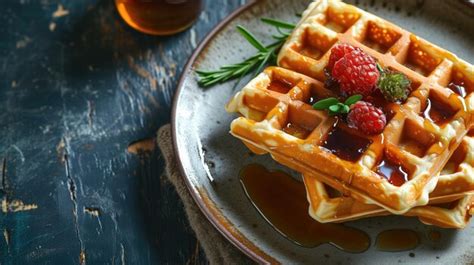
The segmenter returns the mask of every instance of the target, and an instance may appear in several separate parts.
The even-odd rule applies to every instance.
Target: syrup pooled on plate
[[[383,251],[396,252],[401,251],[405,251],[413,249],[417,247],[420,241],[418,234],[414,231],[406,229],[395,229],[391,230],[387,230],[382,232],[378,234],[375,245],[378,250]]]
[[[126,23],[137,30],[148,34],[157,35],[170,35],[184,30],[190,26],[196,20],[200,13],[202,5],[202,0],[115,0],[116,6],[119,13]]]
[[[357,229],[339,224],[323,224],[318,222],[311,218],[308,212],[309,204],[306,198],[306,193],[304,184],[294,179],[289,175],[280,171],[271,172],[261,165],[255,164],[251,164],[244,167],[240,174],[241,183],[247,195],[253,204],[265,219],[279,232],[287,238],[300,245],[306,247],[315,247],[322,244],[329,243],[345,251],[357,253],[365,251],[370,245],[370,239],[366,233]]]

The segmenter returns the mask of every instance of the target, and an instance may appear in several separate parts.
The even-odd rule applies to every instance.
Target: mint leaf
[[[329,107],[330,112],[331,112],[338,114],[346,114],[348,113],[350,109],[349,106],[348,106],[343,103],[338,103],[335,105],[333,105]]]
[[[356,94],[351,96],[345,100],[344,104],[349,106],[353,104],[362,99],[363,96],[359,94]]]
[[[349,113],[350,109],[351,108],[347,105],[343,105],[341,112],[342,113],[346,114]]]
[[[332,112],[337,113],[341,112],[340,111],[343,107],[341,105],[338,104],[334,105],[329,106],[329,108],[328,109]]]
[[[319,101],[312,105],[313,109],[320,110],[324,110],[330,108],[330,107],[339,103],[338,99],[334,98],[335,97],[331,97]]]

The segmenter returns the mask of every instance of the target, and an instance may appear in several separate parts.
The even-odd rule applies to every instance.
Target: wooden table
[[[223,18],[245,1],[206,1],[206,8],[195,25],[185,32],[171,37],[155,37],[142,34],[131,29],[119,18],[112,0],[1,0],[0,29],[0,177],[0,264],[162,264],[206,263],[206,259],[187,222],[182,205],[173,187],[162,174],[164,162],[159,151],[154,148],[152,141],[158,128],[170,120],[170,111],[174,90],[182,68],[199,41]],[[137,140],[150,151],[140,155],[128,152],[127,147]]]

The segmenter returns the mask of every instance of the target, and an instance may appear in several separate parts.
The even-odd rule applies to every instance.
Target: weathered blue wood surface
[[[171,184],[163,176],[163,160],[157,149],[146,155],[137,156],[126,151],[129,144],[137,140],[153,138],[157,129],[169,121],[172,97],[182,67],[198,43],[219,21],[244,2],[240,0],[217,1],[209,0],[197,23],[189,31],[170,37],[154,37],[141,34],[128,27],[119,17],[111,0],[1,0],[0,5],[0,155],[0,264],[162,264],[206,263],[205,258],[185,218],[181,203]],[[68,12],[62,16],[54,15],[61,5]]]

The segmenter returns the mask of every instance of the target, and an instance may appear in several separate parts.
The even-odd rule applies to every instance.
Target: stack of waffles
[[[231,124],[231,133],[257,154],[270,154],[276,161],[302,173],[310,205],[309,214],[319,222],[342,222],[372,216],[393,214],[419,217],[422,222],[442,227],[465,228],[474,210],[474,136],[472,128],[474,108],[474,67],[451,53],[378,17],[338,0],[319,0],[312,3],[303,14],[302,19],[279,53],[278,67],[268,67],[236,94],[226,107],[228,111],[241,114]],[[387,124],[382,133],[375,135],[366,135],[351,127],[342,119],[311,107],[315,102],[325,98],[336,96],[334,91],[324,86],[326,76],[324,70],[328,63],[331,48],[340,42],[360,48],[385,68],[405,74],[411,82],[410,93],[407,99],[400,103],[388,102],[382,97],[374,102],[387,116]],[[403,182],[394,184],[390,177],[395,175],[402,178]],[[451,83],[462,84],[454,89]]]

